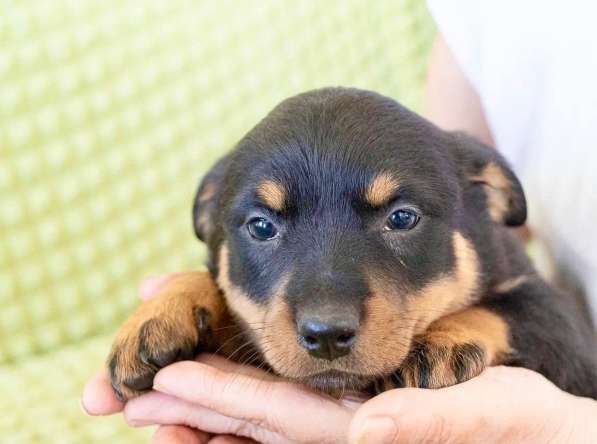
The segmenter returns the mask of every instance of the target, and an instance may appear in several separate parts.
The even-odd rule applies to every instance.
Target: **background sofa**
[[[202,174],[277,102],[292,94],[326,85],[349,85],[372,89],[394,97],[416,110],[420,106],[427,56],[434,31],[422,0],[253,1],[245,0],[152,1],[88,0],[0,1],[0,443],[146,443],[150,430],[130,430],[120,418],[86,418],[78,407],[84,381],[103,364],[114,331],[138,302],[136,289],[143,276],[201,267],[204,250],[192,233],[190,213],[193,193]]]

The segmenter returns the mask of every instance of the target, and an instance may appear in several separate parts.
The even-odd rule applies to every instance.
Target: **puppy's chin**
[[[334,370],[322,372],[296,379],[299,382],[312,388],[325,393],[334,397],[344,397],[347,395],[360,398],[366,397],[368,389],[374,381],[374,377]]]

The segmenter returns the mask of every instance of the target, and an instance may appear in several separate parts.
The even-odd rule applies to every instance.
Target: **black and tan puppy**
[[[398,386],[438,388],[462,382],[479,374],[486,366],[507,364],[536,370],[570,393],[597,398],[597,347],[592,323],[576,298],[554,290],[539,277],[507,227],[525,223],[526,205],[521,185],[498,153],[463,135],[444,132],[387,97],[357,89],[328,88],[302,94],[282,102],[238,143],[237,147],[214,167],[199,187],[193,213],[196,234],[209,246],[209,273],[187,273],[175,279],[124,324],[114,344],[109,363],[114,388],[121,398],[129,398],[150,387],[157,369],[205,350],[220,351],[235,358],[248,357],[282,376],[334,394],[348,388],[377,392]]]

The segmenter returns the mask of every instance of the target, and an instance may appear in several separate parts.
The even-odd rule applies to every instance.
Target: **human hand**
[[[356,402],[337,403],[329,398],[317,395],[303,388],[277,380],[255,368],[238,366],[223,359],[204,355],[200,363],[180,362],[161,371],[157,391],[131,401],[125,410],[125,416],[132,425],[163,424],[153,437],[156,443],[200,443],[241,444],[249,441],[229,436],[212,436],[194,429],[172,424],[185,424],[219,434],[232,434],[252,437],[262,442],[361,442],[384,443],[423,442],[504,443],[543,442],[597,442],[597,402],[574,397],[559,390],[541,376],[528,370],[502,367],[488,369],[480,376],[463,384],[440,390],[403,389],[386,392],[368,401],[353,414],[358,406]],[[106,372],[101,372],[87,385],[83,399],[85,409],[92,414],[109,414],[121,411],[124,406],[114,398]],[[170,276],[145,282],[140,293],[144,299],[150,297]],[[267,402],[269,396],[274,396],[275,402]],[[300,404],[304,398],[309,401],[307,405]]]
[[[418,443],[483,443],[487,444],[498,443],[520,444],[525,443],[597,443],[597,402],[586,398],[575,397],[560,390],[540,374],[522,368],[500,367],[490,367],[479,376],[461,384],[440,390],[402,389],[385,392],[366,402],[356,413],[349,431],[349,443],[371,442],[387,444]]]
[[[247,437],[263,443],[345,443],[347,431],[356,408],[362,403],[357,399],[338,400],[268,374],[254,367],[242,366],[215,355],[202,355],[197,362],[178,362],[159,371],[154,378],[154,391],[129,401],[124,410],[125,419],[133,426],[180,424],[219,435],[224,434]],[[165,440],[157,442],[173,442]]]
[[[401,389],[386,392],[366,402],[360,407],[357,403],[343,404],[289,383],[264,379],[255,374],[237,375],[240,368],[217,357],[206,357],[202,363],[182,362],[161,370],[156,377],[155,392],[131,401],[124,412],[132,425],[164,424],[183,424],[220,434],[231,434],[249,437],[263,443],[373,443],[377,444],[428,443],[568,443],[597,442],[597,402],[588,399],[575,397],[561,391],[540,375],[525,369],[502,367],[490,368],[478,377],[459,385],[439,390]],[[185,442],[159,440],[155,442]]]
[[[124,411],[125,420],[132,426],[160,425],[153,438],[153,443],[226,444],[239,444],[253,442],[239,437],[251,437],[259,442],[274,443],[310,442],[317,443],[343,443],[352,416],[359,403],[355,400],[336,400],[282,380],[254,367],[242,366],[215,355],[201,355],[198,362],[179,362],[161,370],[154,379],[154,391],[128,401],[125,405],[114,398],[106,371],[101,373],[88,383],[82,401],[84,409],[91,415],[105,415]],[[159,380],[163,376],[172,394],[159,391]],[[207,430],[209,434],[198,430]]]

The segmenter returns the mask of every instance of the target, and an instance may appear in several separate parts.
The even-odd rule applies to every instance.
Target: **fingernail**
[[[149,421],[140,419],[127,419],[126,423],[132,427],[143,427],[155,425],[157,424],[153,421]]]
[[[161,383],[161,378],[160,378],[157,373],[154,377],[152,388],[153,390],[161,392],[164,392],[164,388],[162,384]]]
[[[357,436],[357,444],[392,444],[396,437],[398,430],[396,423],[392,417],[376,416],[374,417],[370,417],[364,420],[363,424]]]
[[[83,399],[80,399],[79,404],[79,406],[81,410],[86,416],[90,417],[92,416],[86,408],[84,404]]]

